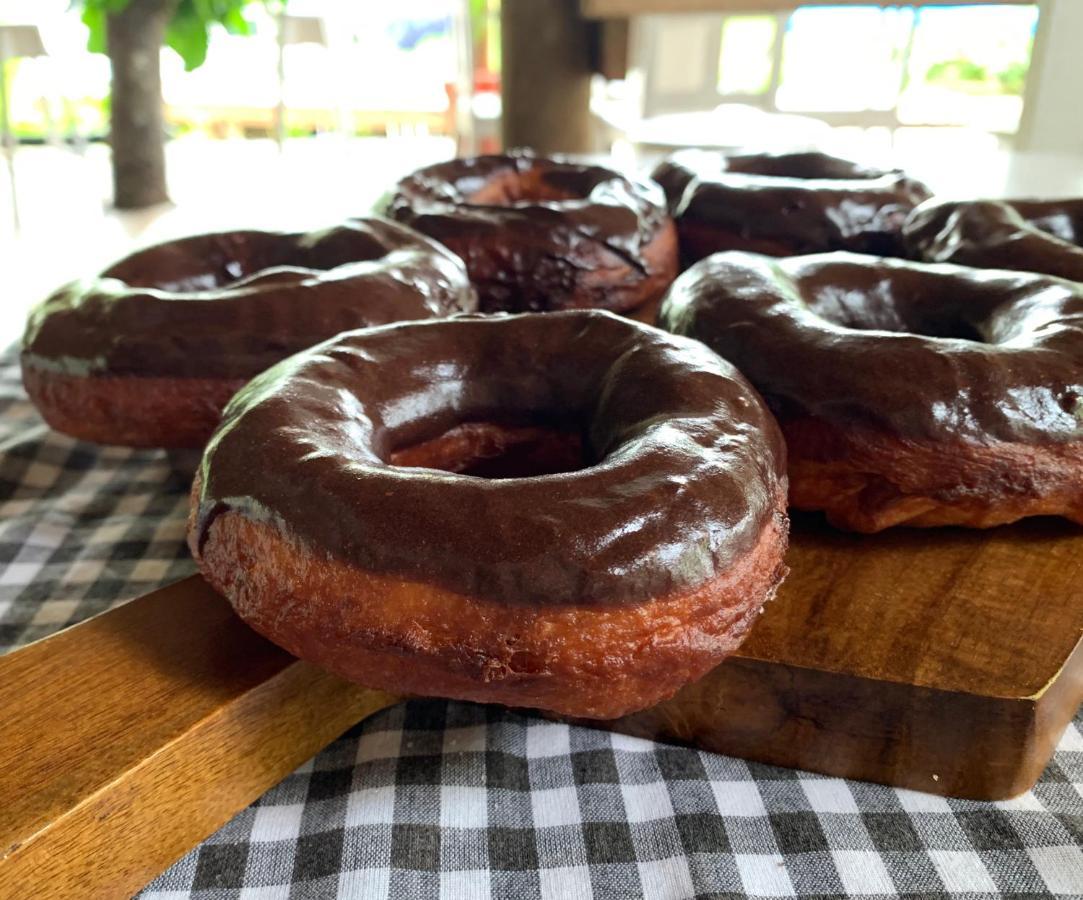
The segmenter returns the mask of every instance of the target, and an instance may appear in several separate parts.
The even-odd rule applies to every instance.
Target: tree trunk
[[[131,0],[124,9],[107,17],[107,47],[112,69],[111,108],[111,142],[114,186],[114,204],[119,209],[137,209],[168,201],[165,172],[163,103],[161,89],[160,54],[166,27],[179,0]]]

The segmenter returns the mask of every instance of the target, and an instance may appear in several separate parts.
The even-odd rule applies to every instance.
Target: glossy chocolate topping
[[[1043,231],[1066,242],[1083,247],[1083,198],[1066,198],[1051,200],[1016,199],[1005,201],[1031,224]]]
[[[661,264],[649,251],[650,244],[671,224],[658,186],[631,180],[604,167],[523,155],[491,155],[455,160],[423,168],[399,182],[388,204],[388,214],[448,246],[462,257],[478,292],[483,311],[560,309],[586,306],[619,309],[620,289],[633,289],[639,282],[658,277]],[[621,284],[593,285],[592,271],[628,267]]]
[[[755,544],[785,489],[782,436],[757,395],[734,368],[697,343],[602,312],[575,311],[409,323],[341,335],[279,364],[250,383],[233,400],[205,453],[193,529],[197,547],[217,514],[228,509],[271,523],[312,549],[360,567],[503,602],[536,604],[637,602],[701,583],[724,571]],[[500,480],[389,464],[390,457],[472,421],[579,429],[589,464],[574,471]]]
[[[733,242],[752,242],[774,256],[837,250],[891,254],[898,251],[898,233],[908,212],[931,194],[925,186],[896,170],[878,170],[820,153],[724,155],[699,151],[678,153],[661,164],[652,175],[663,187],[671,210],[682,233],[682,252],[695,258],[716,250],[739,249]],[[717,230],[718,236],[714,246],[691,246],[684,240],[685,230]]]
[[[32,311],[23,340],[23,363],[70,374],[91,375],[245,378],[289,355],[344,330],[404,320],[443,316],[476,308],[476,300],[460,261],[438,244],[396,223],[378,219],[358,219],[322,231],[307,233],[243,231],[202,235],[163,243],[140,251],[116,263],[98,277],[66,285]]]
[[[1056,201],[1011,200],[1005,201],[930,201],[919,206],[911,213],[904,226],[904,240],[910,256],[932,262],[950,262],[984,268],[995,268],[1036,272],[1083,282],[1083,199]]]
[[[890,260],[838,253],[779,260],[735,251],[713,256],[693,266],[676,281],[661,308],[660,323],[673,332],[698,338],[734,364],[751,380],[781,420],[810,417],[837,424],[868,425],[906,439],[938,441],[1017,441],[1052,444],[1083,439],[1083,286],[1043,276]]]

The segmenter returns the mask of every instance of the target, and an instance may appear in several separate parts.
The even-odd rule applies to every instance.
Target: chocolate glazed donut
[[[224,403],[251,377],[282,358],[344,330],[402,320],[436,317],[476,309],[476,300],[460,261],[434,242],[393,222],[370,218],[311,233],[244,231],[200,235],[156,245],[121,260],[96,278],[69,284],[31,312],[22,345],[23,381],[32,400],[51,427],[83,440],[137,447],[201,448],[218,422]]]
[[[671,331],[698,338],[739,367],[764,396],[779,420],[788,445],[791,506],[825,511],[832,524],[869,533],[895,525],[988,527],[1034,515],[1059,515],[1083,524],[1083,286],[1043,276],[871,258],[841,253],[777,260],[733,251],[710,257],[683,273],[663,302],[659,321]]]
[[[900,229],[906,216],[914,206],[930,196],[928,188],[897,170],[873,169],[821,153],[725,155],[686,150],[663,162],[652,175],[662,186],[677,224],[682,258],[687,265],[720,250],[743,250],[778,256],[840,250],[896,256],[901,252]]]
[[[781,579],[786,539],[784,448],[776,425],[754,391],[735,369],[699,344],[604,312],[574,311],[419,322],[348,333],[297,355],[258,377],[234,398],[207,449],[194,489],[188,542],[202,572],[250,625],[291,652],[361,684],[404,692],[540,708],[574,716],[610,718],[653,704],[707,671],[736,647]]]
[[[1036,272],[1083,282],[1083,199],[1048,201],[1020,200],[996,201],[930,201],[920,205],[909,216],[904,226],[904,239],[910,256],[930,262],[951,262],[971,266]]]
[[[677,274],[677,235],[657,186],[633,181],[603,167],[523,155],[492,155],[451,161],[425,168],[400,181],[388,204],[388,214],[446,245],[464,260],[484,311],[537,311],[595,307],[625,313],[657,300]]]

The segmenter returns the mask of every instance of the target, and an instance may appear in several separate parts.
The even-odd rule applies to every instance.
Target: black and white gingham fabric
[[[278,785],[146,888],[146,898],[458,898],[587,898],[870,897],[1083,897],[1083,716],[1070,727],[1036,789],[1012,801],[986,805],[786,770],[463,703],[416,701],[386,710],[360,724]],[[26,401],[9,355],[0,365],[0,651],[33,640],[193,571],[183,544],[187,484],[172,472],[163,454],[96,448],[49,432]]]

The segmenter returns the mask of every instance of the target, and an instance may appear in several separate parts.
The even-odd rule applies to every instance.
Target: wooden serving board
[[[873,536],[840,533],[810,517],[795,517],[788,563],[792,572],[738,654],[669,701],[611,724],[618,731],[695,744],[705,749],[769,763],[978,800],[1004,799],[1029,790],[1044,769],[1062,732],[1083,701],[1083,531],[1058,520],[1034,520],[990,531],[897,529]]]
[[[1083,532],[1077,527],[1044,519],[990,531],[896,531],[873,537],[838,534],[809,517],[794,521],[789,577],[739,654],[665,704],[615,722],[594,724],[772,763],[978,799],[1010,797],[1031,787],[1083,697]],[[248,630],[202,580],[194,576],[0,659],[0,885],[13,896],[123,895],[137,889],[352,724],[398,698],[345,683],[287,655]]]

